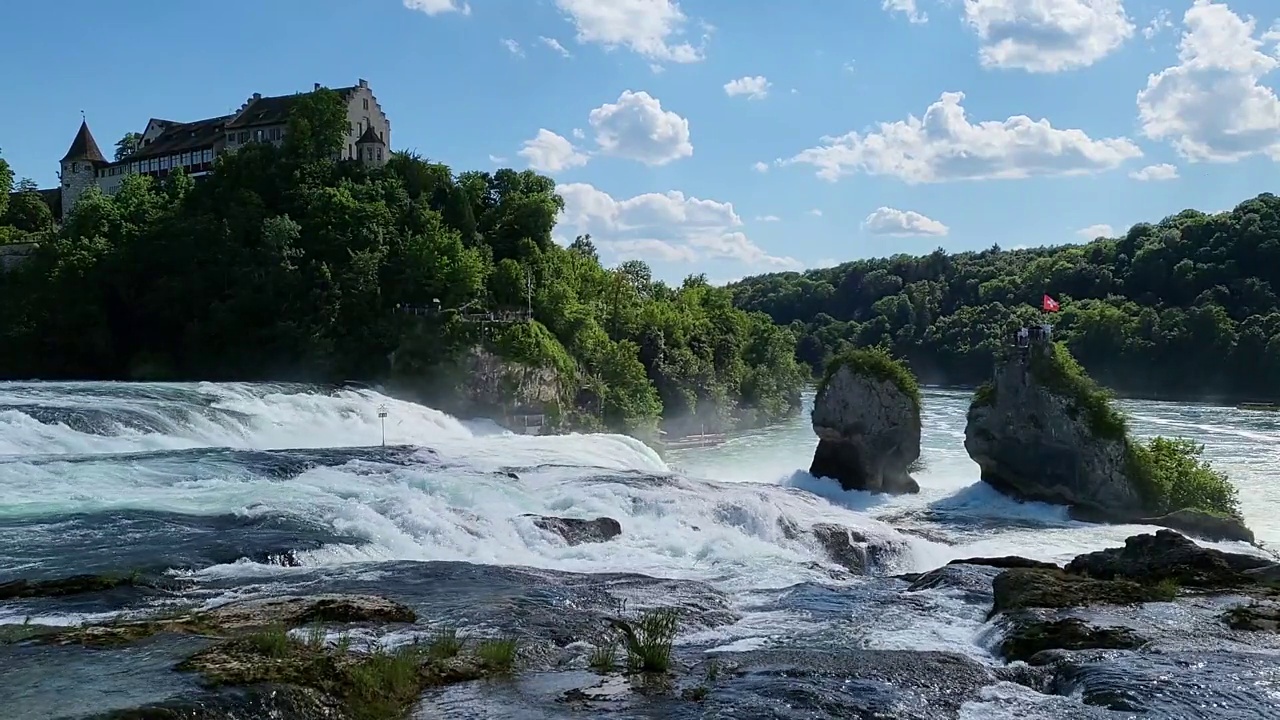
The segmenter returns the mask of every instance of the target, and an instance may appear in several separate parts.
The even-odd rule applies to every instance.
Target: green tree
[[[138,150],[141,145],[142,139],[142,134],[135,132],[128,132],[115,143],[114,160],[117,162],[121,161]]]
[[[23,179],[18,185],[16,194],[11,197],[6,191],[5,196],[8,201],[8,206],[0,220],[0,224],[11,226],[22,232],[31,233],[43,232],[52,229],[54,220],[52,211],[39,192],[36,184],[29,179]]]

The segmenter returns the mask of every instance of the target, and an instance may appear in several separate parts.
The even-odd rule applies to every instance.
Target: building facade
[[[190,122],[181,122],[152,118],[143,130],[137,149],[119,161],[108,160],[103,154],[85,120],[61,162],[60,184],[54,213],[60,215],[70,210],[89,188],[94,187],[109,195],[116,193],[128,175],[143,174],[162,179],[178,167],[197,177],[209,173],[217,156],[253,143],[268,142],[278,144],[283,141],[290,112],[301,93],[267,98],[256,92],[233,114]],[[392,126],[365,79],[360,79],[356,85],[335,90],[346,103],[348,126],[346,146],[339,153],[339,159],[358,161],[380,167],[389,157]],[[319,90],[322,86],[317,82],[312,90]]]

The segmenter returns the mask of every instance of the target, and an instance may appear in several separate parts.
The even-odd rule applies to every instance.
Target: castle
[[[190,175],[198,177],[209,173],[217,156],[255,142],[281,143],[285,133],[290,111],[302,93],[268,98],[254,92],[234,114],[190,122],[150,119],[135,149],[120,161],[110,161],[103,155],[85,119],[61,162],[60,185],[53,191],[41,191],[58,216],[65,214],[91,186],[109,195],[116,193],[128,175],[143,174],[162,180],[174,169],[182,168]],[[360,79],[356,85],[335,90],[346,103],[348,123],[347,144],[338,157],[380,167],[388,159],[391,131],[389,120],[374,96],[366,80]],[[322,86],[317,82],[312,90],[319,90]]]

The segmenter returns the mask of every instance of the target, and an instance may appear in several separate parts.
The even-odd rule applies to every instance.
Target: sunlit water
[[[816,444],[806,413],[781,426],[735,437],[722,446],[674,451],[666,460],[638,441],[620,435],[515,436],[487,422],[463,422],[432,409],[365,391],[322,391],[310,387],[214,384],[0,383],[0,581],[142,567],[198,581],[208,602],[326,582],[370,583],[368,571],[394,561],[446,561],[585,573],[631,573],[702,582],[723,595],[742,619],[727,626],[691,631],[681,641],[743,651],[791,638],[798,643],[854,643],[863,649],[952,650],[993,665],[987,607],[945,592],[905,607],[897,590],[861,579],[832,579],[830,559],[810,536],[788,537],[782,526],[834,523],[858,529],[890,552],[880,575],[927,570],[959,557],[1014,555],[1061,561],[1151,528],[1091,525],[1069,521],[1063,508],[1014,502],[984,486],[962,446],[967,393],[926,390],[920,494],[893,498],[846,492],[805,472]],[[1280,485],[1270,479],[1280,457],[1280,414],[1171,403],[1123,402],[1136,433],[1181,435],[1206,444],[1207,456],[1237,482],[1246,519],[1263,544],[1280,545]],[[617,518],[624,532],[611,542],[573,546],[537,528],[526,514]],[[0,622],[66,623],[109,616],[105,609],[72,604],[0,603]],[[1022,717],[1052,700],[1008,684],[991,688],[966,717]],[[264,552],[293,551],[303,567],[284,568],[258,561]],[[496,575],[470,580],[480,593]],[[376,416],[382,404],[390,410],[384,426]],[[58,693],[47,692],[37,701],[54,703]]]

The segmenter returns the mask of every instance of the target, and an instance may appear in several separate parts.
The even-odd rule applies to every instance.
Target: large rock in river
[[[1128,451],[1123,426],[1115,433],[1100,409],[1082,402],[1084,388],[1071,386],[1067,374],[1078,367],[1061,368],[1064,351],[1050,342],[1034,342],[1028,347],[1013,348],[998,362],[992,383],[979,389],[968,411],[964,448],[981,469],[981,479],[1003,493],[1021,499],[1065,505],[1102,519],[1131,518],[1145,516],[1141,495],[1127,474]]]
[[[897,494],[919,492],[919,486],[907,471],[919,457],[921,425],[919,389],[908,370],[883,352],[876,350],[854,350],[834,359],[818,391],[812,415],[812,424],[819,442],[810,470],[813,476],[835,478],[844,489]]]

